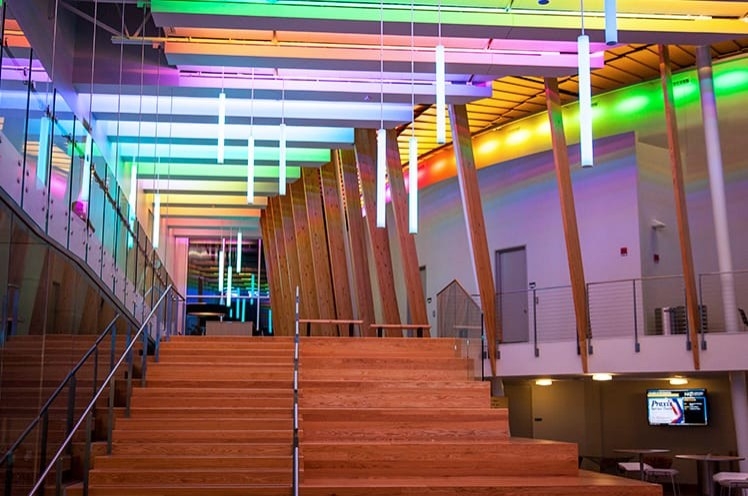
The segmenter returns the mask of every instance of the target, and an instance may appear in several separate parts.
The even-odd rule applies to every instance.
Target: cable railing
[[[44,466],[29,495],[43,495],[46,481],[52,471],[56,469],[55,494],[62,494],[62,477],[63,469],[62,462],[65,454],[69,452],[74,437],[85,422],[85,447],[83,459],[83,494],[88,494],[88,486],[93,428],[93,418],[97,403],[107,388],[109,392],[106,443],[107,454],[111,454],[115,398],[115,376],[125,362],[127,369],[126,379],[127,383],[126,396],[125,416],[129,418],[134,364],[133,349],[138,342],[142,342],[140,385],[145,386],[147,367],[148,343],[150,335],[155,334],[158,339],[168,339],[170,335],[174,334],[173,329],[177,321],[171,308],[172,302],[182,299],[170,284],[161,296],[140,327],[134,335],[128,336],[127,345],[117,361],[110,368],[110,372],[95,392],[92,398],[68,433],[53,457]],[[12,469],[6,478],[5,494],[10,496],[12,488]],[[158,341],[155,341],[154,354],[157,358]],[[167,331],[162,334],[161,329]],[[157,330],[153,331],[154,326]]]
[[[636,352],[640,352],[642,340],[657,336],[682,336],[685,348],[690,349],[684,281],[682,275],[604,281],[588,283],[586,287],[586,302],[589,315],[589,325],[586,336],[589,346],[593,340],[630,337]],[[501,326],[503,337],[501,344],[533,343],[536,358],[544,344],[578,340],[571,286],[533,287],[527,289],[501,292],[496,295],[497,324]],[[704,273],[699,275],[698,329],[700,348],[706,349],[706,336],[710,333],[734,333],[748,330],[748,317],[744,322],[742,315],[748,313],[748,269],[726,273]],[[458,336],[467,330],[480,313],[480,305],[462,289],[463,295],[456,295],[453,282],[437,295],[438,319],[438,335],[442,337]]]

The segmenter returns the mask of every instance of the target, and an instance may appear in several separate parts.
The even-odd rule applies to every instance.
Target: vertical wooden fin
[[[396,132],[392,130],[387,130],[387,163],[392,205],[394,214],[396,228],[402,256],[402,265],[404,274],[411,320],[413,324],[428,324],[428,318],[425,299],[424,289],[421,282],[420,269],[414,236],[409,233],[409,225],[408,194],[406,190]],[[430,332],[425,328],[423,336],[429,336]],[[410,165],[417,167],[417,163]]]
[[[699,343],[697,334],[700,329],[700,319],[698,307],[698,302],[688,220],[687,206],[678,135],[678,129],[674,102],[669,50],[666,45],[659,45],[659,64],[665,111],[667,133],[677,221],[678,225],[686,298],[686,307],[692,355],[695,371],[700,369]]]
[[[384,320],[389,324],[401,324],[396,295],[388,233],[387,228],[377,228],[375,216],[376,208],[376,131],[372,129],[355,129],[354,135],[355,150],[366,212],[366,222],[371,242]]]
[[[490,364],[492,375],[496,377],[496,342],[501,340],[501,331],[496,312],[496,297],[488,247],[483,210],[473,152],[466,105],[450,105],[449,110],[460,191],[464,209],[473,265],[479,289],[484,319]]]
[[[288,297],[287,320],[289,327],[286,331],[286,335],[291,335],[294,333],[295,315],[295,307],[296,289],[299,288],[299,293],[303,292],[300,281],[300,271],[299,258],[294,221],[292,201],[290,194],[278,197],[280,206],[284,240],[285,246],[285,254],[289,272],[289,290]],[[302,301],[309,300],[306,298],[302,298]]]
[[[362,335],[371,335],[370,326],[374,321],[374,311],[372,285],[361,205],[361,195],[355,156],[353,150],[341,150],[333,159],[345,204],[347,218],[350,249],[356,295],[358,318],[363,321]]]
[[[328,248],[328,257],[330,268],[335,307],[338,319],[350,320],[354,318],[348,267],[348,259],[344,237],[345,227],[341,197],[334,163],[329,163],[322,167],[320,171],[326,235]],[[348,329],[338,328],[339,335],[346,335]],[[334,160],[338,160],[338,153],[333,151]]]
[[[289,186],[293,216],[294,236],[299,265],[300,309],[300,317],[307,319],[319,319],[320,315],[319,311],[317,290],[316,286],[310,235],[309,233],[307,212],[305,203],[304,184],[299,179]]]
[[[268,208],[261,210],[260,223],[262,242],[262,249],[265,260],[265,271],[268,282],[271,312],[276,320],[279,314],[278,309],[278,305],[282,300],[281,290],[282,284],[279,278],[280,272],[278,268],[277,248],[277,244],[271,231],[270,210]],[[259,322],[256,323],[259,329]]]
[[[589,327],[589,316],[587,302],[586,289],[573,192],[567,146],[564,133],[562,112],[557,79],[545,77],[545,84],[546,101],[551,131],[552,144],[556,176],[558,184],[562,220],[567,251],[567,255],[577,329],[577,338],[583,372],[588,373],[588,356],[587,335]]]
[[[335,319],[337,316],[333,294],[332,280],[329,257],[322,199],[320,170],[316,168],[302,168],[302,175],[303,191],[305,195],[308,226],[308,232],[310,240],[311,255],[319,314],[319,318],[326,319]],[[338,335],[335,326],[323,326],[320,330],[322,335]]]
[[[274,334],[279,335],[289,335],[292,329],[290,319],[293,312],[293,306],[290,298],[291,272],[286,250],[285,235],[280,201],[280,197],[270,197],[268,201],[268,230],[275,246],[275,265],[278,269],[277,273],[278,291],[279,298],[273,308]]]

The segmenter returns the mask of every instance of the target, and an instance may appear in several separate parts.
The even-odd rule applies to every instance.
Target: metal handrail
[[[133,336],[131,341],[118,360],[113,366],[109,374],[83,412],[81,416],[50,461],[29,493],[29,495],[34,495],[40,488],[51,471],[53,467],[62,456],[68,444],[71,442],[74,435],[91,413],[105,388],[112,380],[116,372],[131,352],[140,335],[142,335],[148,324],[172,289],[174,285],[169,285],[138,330]],[[84,472],[84,480],[87,481],[89,475]]]
[[[77,372],[85,363],[114,325],[121,315],[118,313],[107,326],[100,336],[72,369],[59,385],[40,409],[39,414],[30,422],[28,426],[6,452],[2,459],[0,459],[0,467],[4,464],[20,445],[39,423],[46,412],[51,406],[54,401],[64,389]]]
[[[300,343],[299,324],[299,286],[296,287],[295,310],[295,326],[294,349],[294,367],[293,386],[294,390],[293,419],[293,475],[292,490],[294,496],[298,496],[299,492],[299,473],[300,469],[299,464],[299,428],[298,399],[299,385],[298,381],[299,375],[299,349]]]

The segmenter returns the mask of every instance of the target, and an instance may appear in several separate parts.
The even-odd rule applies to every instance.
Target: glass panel
[[[86,143],[89,138],[85,130],[80,126],[76,125],[76,133],[75,138],[71,145],[71,152],[73,156],[71,164],[72,168],[71,173],[71,206],[69,244],[68,248],[82,260],[86,260],[86,249],[88,242],[87,224],[88,212],[88,197],[90,189],[90,167],[86,167],[85,155]]]
[[[89,192],[89,200],[88,204],[89,208],[88,215],[89,225],[87,255],[86,261],[97,275],[101,275],[102,263],[102,243],[106,234],[104,220],[106,204],[106,187],[105,183],[106,173],[105,171],[106,167],[103,157],[99,156],[99,151],[95,142],[90,148],[92,159],[91,176]]]
[[[62,98],[57,94],[55,106],[55,122],[52,140],[53,144],[51,161],[49,219],[47,231],[49,235],[63,245],[67,247],[70,218],[72,178],[71,171],[74,158],[73,148],[69,139],[74,133],[76,121],[69,108]]]

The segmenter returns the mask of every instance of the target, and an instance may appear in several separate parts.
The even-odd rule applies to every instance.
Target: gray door
[[[503,342],[527,342],[529,338],[528,313],[528,288],[526,258],[526,252],[525,247],[516,247],[511,249],[497,250],[496,255],[496,285],[498,296],[497,306],[499,311],[499,317],[503,332]]]

